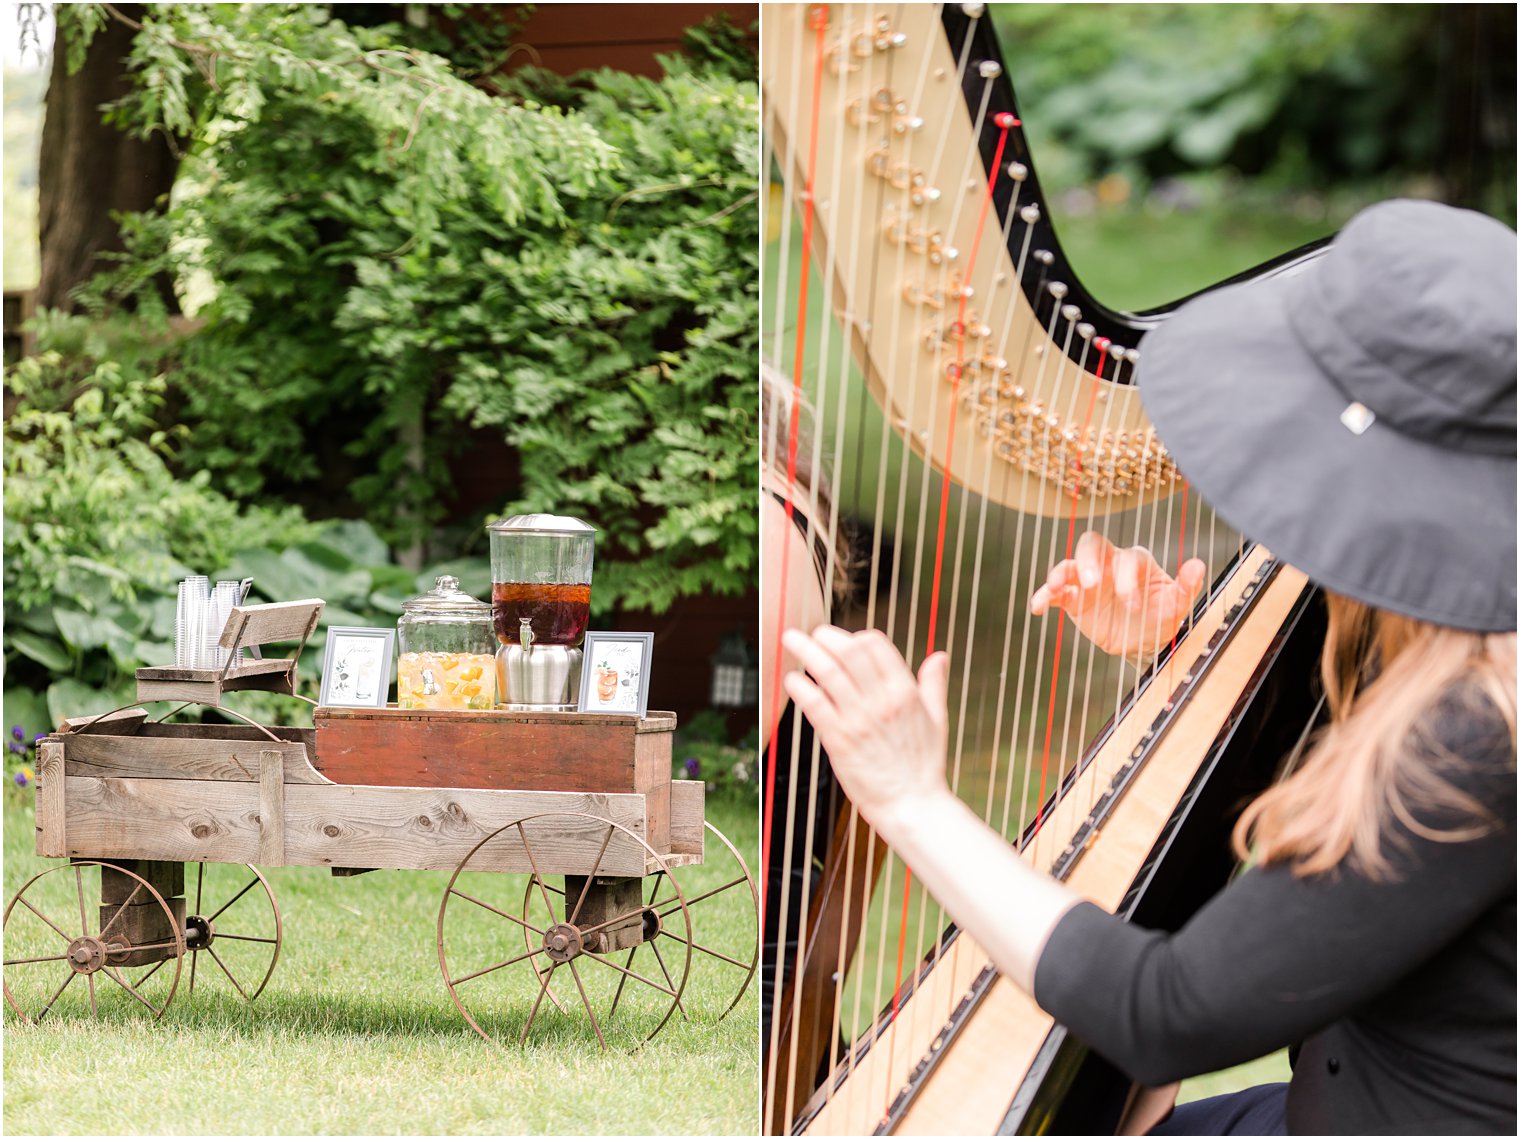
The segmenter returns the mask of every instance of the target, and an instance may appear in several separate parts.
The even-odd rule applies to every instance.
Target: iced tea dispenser
[[[545,514],[516,515],[490,525],[493,621],[498,647],[496,655],[498,700],[512,708],[531,710],[573,710],[578,701],[582,659],[581,647],[589,620],[595,529],[579,519]]]

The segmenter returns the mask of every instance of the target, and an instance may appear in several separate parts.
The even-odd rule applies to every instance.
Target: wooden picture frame
[[[652,655],[653,632],[637,632],[587,631],[584,641],[582,679],[577,707],[578,712],[621,714],[645,717],[648,705],[648,681]]]
[[[328,627],[318,705],[342,707],[385,707],[389,697],[391,669],[396,635],[395,630],[363,627]]]

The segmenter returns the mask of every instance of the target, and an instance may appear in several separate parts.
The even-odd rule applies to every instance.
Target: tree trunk
[[[128,26],[112,18],[95,34],[81,70],[68,74],[66,35],[76,34],[70,21],[60,21],[47,95],[39,165],[41,262],[36,305],[71,309],[70,292],[104,266],[99,255],[124,248],[112,212],[160,209],[174,181],[178,160],[166,139],[157,135],[144,142],[102,122],[101,106],[125,95],[132,85],[125,64],[135,32]],[[159,289],[172,314],[179,311],[170,280],[160,280]],[[120,10],[132,21],[141,21],[143,5],[121,5]]]

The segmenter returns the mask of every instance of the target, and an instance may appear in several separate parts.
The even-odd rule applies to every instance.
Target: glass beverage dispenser
[[[403,615],[398,622],[398,708],[491,710],[496,704],[495,646],[491,607],[459,589],[458,578],[446,575],[436,578],[436,589],[403,603]]]
[[[596,529],[579,519],[545,514],[512,516],[489,526],[494,630],[499,645],[496,655],[498,700],[510,708],[522,710],[574,710],[578,702],[582,660],[581,647],[588,623]]]

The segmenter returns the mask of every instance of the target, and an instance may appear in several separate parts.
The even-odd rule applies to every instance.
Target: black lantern
[[[710,702],[713,707],[752,707],[758,704],[759,678],[758,655],[750,645],[742,629],[737,628],[724,635],[716,652],[710,659],[712,668]]]

